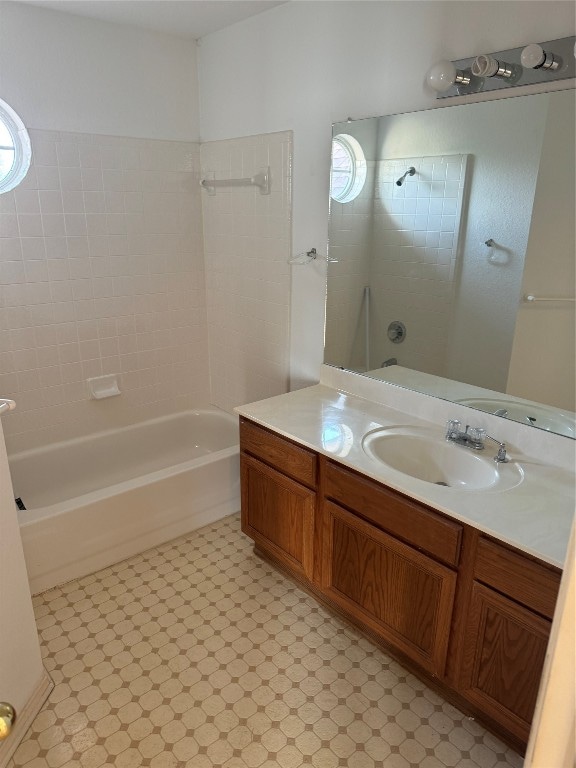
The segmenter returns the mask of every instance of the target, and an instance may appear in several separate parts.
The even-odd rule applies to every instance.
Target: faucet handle
[[[461,425],[461,421],[457,419],[451,419],[446,422],[446,432],[445,436],[447,440],[452,439],[461,431],[460,429]]]
[[[467,431],[471,439],[478,443],[483,443],[486,436],[486,430],[481,427],[468,427]]]

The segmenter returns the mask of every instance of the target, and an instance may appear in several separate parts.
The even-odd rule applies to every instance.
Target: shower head
[[[411,176],[415,175],[416,171],[415,167],[411,167],[396,181],[396,185],[401,186],[405,180],[406,176]]]

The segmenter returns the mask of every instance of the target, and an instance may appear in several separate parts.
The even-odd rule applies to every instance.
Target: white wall
[[[569,99],[550,98],[550,108],[535,196],[534,209],[527,250],[522,293],[546,297],[574,297],[575,283],[575,238],[574,219],[575,201],[574,92]],[[575,306],[573,302],[522,303],[519,308],[511,360],[507,391],[515,395],[574,411],[576,388],[574,363],[575,337]],[[535,348],[539,350],[537,358],[532,352]]]
[[[175,37],[2,0],[0,4],[0,94],[20,115],[27,126],[32,128],[149,138],[191,141],[198,139],[198,121],[196,48],[193,42]]]
[[[346,118],[399,112],[431,107],[436,101],[424,88],[424,75],[431,64],[442,57],[454,59],[574,34],[575,10],[572,2],[520,2],[503,0],[495,2],[380,2],[313,0],[286,4],[202,39],[199,52],[200,101],[202,141],[290,129],[294,130],[293,211],[293,247],[295,254],[314,246],[322,253],[326,244],[331,123]],[[318,262],[293,272],[291,364],[293,386],[317,380],[322,356],[325,282],[325,264]]]

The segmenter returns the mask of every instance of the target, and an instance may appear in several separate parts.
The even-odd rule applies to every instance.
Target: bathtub
[[[25,509],[19,510],[21,534],[31,589],[34,594],[103,568],[235,512],[240,508],[238,427],[236,418],[214,408],[185,412],[12,455],[9,459],[15,497],[21,499]]]

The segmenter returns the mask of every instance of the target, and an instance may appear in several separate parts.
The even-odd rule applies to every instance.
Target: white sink
[[[518,402],[513,400],[492,398],[470,398],[457,401],[461,404],[489,413],[494,413],[502,409],[507,412],[505,418],[522,423],[527,424],[570,437],[576,437],[576,425],[574,417],[558,409],[530,403]]]
[[[363,439],[362,446],[366,454],[375,460],[409,476],[434,484],[471,491],[490,490],[498,491],[507,490],[519,484],[523,478],[523,472],[515,463],[497,464],[494,460],[494,452],[489,445],[481,453],[446,441],[438,430],[405,426],[405,427],[381,428],[368,433]]]

